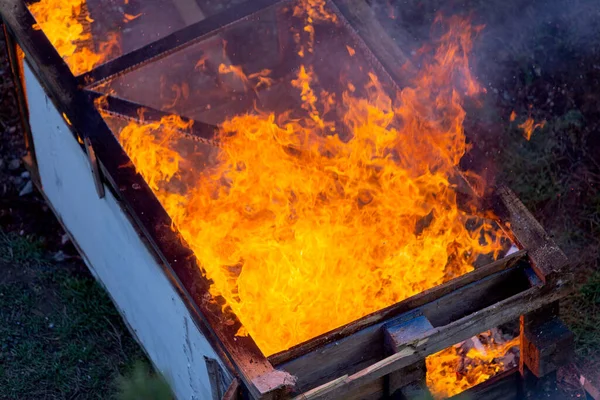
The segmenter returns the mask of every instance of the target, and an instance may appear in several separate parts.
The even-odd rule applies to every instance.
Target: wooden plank
[[[404,321],[384,325],[383,329],[386,346],[388,353],[393,354],[402,344],[410,342],[416,337],[421,336],[434,328],[428,319],[424,315],[415,313],[414,318]],[[398,396],[406,398],[414,398],[405,392],[407,387],[411,384],[421,387],[425,385],[426,371],[425,360],[421,360],[416,363],[390,373],[386,380],[388,380],[387,395],[391,395],[398,394]],[[425,394],[422,389],[417,391],[422,398]]]
[[[522,345],[523,350],[521,354],[523,361],[537,377],[542,377],[568,363],[571,359],[574,353],[574,335],[559,318],[556,317],[551,320],[543,324],[529,328],[523,328]],[[526,317],[522,315],[521,320],[522,327],[524,325],[523,321]]]
[[[402,395],[398,390],[411,383],[418,382],[423,382],[426,378],[426,365],[425,360],[421,360],[421,361],[391,373],[387,376],[388,384],[386,390],[386,394],[392,398]]]
[[[227,390],[229,386],[232,381],[232,377],[226,373],[221,367],[217,360],[206,356],[204,356],[207,371],[209,379],[212,397],[213,400],[221,400]]]
[[[510,189],[504,186],[499,186],[496,190],[492,199],[492,208],[500,219],[509,226],[507,232],[521,249],[527,249],[528,255],[537,274],[544,282],[559,279],[561,273],[565,271],[568,265],[568,259],[539,223]]]
[[[526,275],[529,268],[515,268],[507,270],[500,271],[493,275],[484,278],[478,281],[456,290],[422,307],[423,312],[434,326],[442,326],[472,313],[483,308],[510,297],[523,291],[534,285],[530,285]]]
[[[354,334],[335,342],[329,343],[310,353],[291,360],[277,367],[279,369],[284,370],[297,377],[296,390],[300,393],[330,381],[344,374],[354,373],[378,361],[384,356],[383,343],[383,337],[380,323],[378,325],[366,328]]]
[[[343,400],[379,400],[386,397],[385,387],[386,389],[385,378],[381,378],[359,388],[346,396]]]
[[[464,302],[457,300],[463,298],[470,300],[469,311],[476,311],[475,304],[481,304],[480,309],[491,304],[490,301],[500,301],[515,293],[498,289],[495,294],[488,291],[498,288],[511,288],[511,284],[518,280],[518,275],[524,275],[522,266],[517,263],[509,261],[505,264],[501,263],[491,264],[485,268],[491,267],[496,273],[485,277],[486,271],[474,271],[477,275],[482,274],[483,278],[467,285],[461,285],[448,293],[444,290],[431,297],[423,296],[424,300],[432,299],[429,303],[419,304],[421,308],[411,308],[406,313],[394,316],[367,327],[341,339],[328,342],[306,354],[297,357],[277,366],[278,369],[284,370],[298,377],[296,388],[300,393],[325,383],[344,374],[352,374],[381,360],[384,356],[382,327],[384,323],[400,323],[414,318],[415,312],[427,315],[432,315],[442,322],[447,321],[439,315],[450,315],[462,317],[464,313],[455,307],[464,307]],[[501,265],[512,265],[511,269],[505,270]],[[518,255],[513,260],[521,260]],[[396,350],[389,349],[388,354]]]
[[[493,400],[519,400],[520,396],[519,387],[521,383],[521,377],[518,368],[515,367],[492,377],[486,381],[452,397],[448,400],[474,400],[478,399]]]
[[[236,378],[234,378],[222,398],[222,400],[236,400],[240,399],[240,390],[241,386],[239,380]]]
[[[416,337],[425,333],[433,328],[433,326],[427,318],[423,315],[417,315],[410,320],[387,324],[383,325],[384,338],[386,344],[386,348],[389,349],[389,353],[393,353],[398,348],[402,345],[411,341]]]
[[[393,397],[394,399],[403,400],[433,400],[433,397],[426,384],[422,381],[418,382],[414,382],[405,386],[399,391],[398,395]]]
[[[331,399],[340,398],[358,388],[390,373],[412,364],[425,357],[449,346],[469,338],[476,334],[514,319],[523,314],[531,311],[560,298],[565,294],[565,287],[560,282],[553,285],[548,285],[533,287],[525,291],[442,327],[436,328],[408,343],[398,348],[396,353],[354,374],[339,378],[333,386],[327,384],[319,388],[315,388],[309,396],[305,393],[303,398],[312,400],[317,399]]]
[[[269,361],[276,366],[297,358],[330,343],[336,342],[361,330],[420,307],[436,300],[465,286],[483,279],[498,272],[514,268],[526,255],[526,251],[519,251],[487,265],[433,288],[427,290],[393,305],[359,319],[339,328],[284,351],[268,357]]]
[[[525,400],[537,400],[541,399],[548,400],[564,400],[564,394],[557,389],[557,375],[556,371],[552,372],[541,378],[536,377],[527,367],[521,373],[520,399]]]
[[[27,66],[25,72],[30,107],[31,125],[39,163],[40,180],[35,180],[52,210],[95,277],[106,289],[134,338],[141,344],[156,368],[166,376],[176,396],[180,398],[210,398],[209,380],[202,357],[220,358],[200,329],[195,328],[192,315],[160,266],[133,227],[114,196],[109,191],[104,199],[98,199],[87,159],[80,145],[69,131],[68,127],[61,115],[47,99],[47,96]]]
[[[533,374],[539,378],[557,370],[560,366],[567,365],[574,353],[574,335],[558,317],[559,309],[558,301],[520,317],[520,335],[521,341],[520,368],[523,372],[526,365]]]

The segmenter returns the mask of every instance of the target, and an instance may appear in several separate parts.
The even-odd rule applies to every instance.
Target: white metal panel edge
[[[212,396],[204,355],[218,360],[218,356],[206,339],[197,328],[187,308],[155,259],[139,237],[115,198],[107,188],[105,198],[99,200],[95,187],[89,161],[56,108],[46,94],[26,62],[24,68],[31,127],[39,172],[43,189],[57,216],[75,239],[91,271],[109,293],[122,316],[155,365],[167,379],[178,399],[209,400]]]

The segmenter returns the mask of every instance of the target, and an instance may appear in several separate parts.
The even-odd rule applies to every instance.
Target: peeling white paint
[[[29,67],[25,64],[25,77],[31,124],[37,161],[43,189],[57,215],[75,239],[89,268],[110,294],[121,314],[155,365],[167,379],[178,399],[211,399],[211,390],[204,356],[219,360],[218,356],[196,326],[191,315],[159,265],[137,234],[115,198],[107,188],[105,198],[98,199],[88,159],[59,113],[48,98]]]

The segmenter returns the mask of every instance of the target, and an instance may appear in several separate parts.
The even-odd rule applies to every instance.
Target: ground
[[[576,336],[576,359],[561,383],[577,391],[579,372],[600,385],[600,189],[600,38],[594,2],[582,0],[562,12],[559,1],[540,2],[515,0],[508,11],[502,8],[491,9],[492,2],[480,2],[480,14],[495,14],[481,34],[481,45],[475,47],[475,68],[487,91],[482,108],[474,108],[467,123],[467,133],[473,143],[472,155],[487,178],[494,176],[493,183],[504,183],[512,188],[573,261],[577,290],[561,304],[561,314]],[[122,394],[146,379],[144,367],[133,368],[144,356],[129,334],[105,293],[94,281],[43,201],[35,191],[26,194],[28,176],[20,161],[24,148],[7,67],[2,49],[0,58],[0,271],[0,398],[18,399],[106,398],[108,394]],[[414,14],[386,16],[388,25],[398,24],[402,18],[428,25],[443,2],[430,0]],[[518,125],[528,116],[546,123],[527,141]],[[118,380],[119,375],[135,370],[128,380]],[[417,39],[424,33],[415,28],[410,34]],[[517,33],[528,40],[507,40]],[[378,2],[393,5],[406,2],[390,0]],[[529,12],[539,2],[543,11]],[[519,18],[506,17],[510,12],[518,12]],[[517,116],[514,122],[509,120],[513,110]]]
[[[92,277],[53,215],[37,192],[28,193],[29,176],[20,160],[25,150],[6,59],[3,38],[0,34],[0,199],[0,399],[103,399],[116,397],[122,399],[166,399],[170,397],[162,381],[151,376],[145,355],[131,336],[106,293]],[[153,395],[144,395],[144,389],[152,389]]]

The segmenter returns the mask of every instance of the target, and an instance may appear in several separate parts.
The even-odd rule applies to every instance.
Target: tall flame
[[[519,345],[519,336],[505,343],[498,343],[492,340],[484,345],[476,337],[471,340],[476,340],[480,344],[480,348],[472,347],[463,355],[460,347],[454,346],[447,348],[426,358],[427,376],[427,385],[435,399],[444,399],[455,395],[486,381],[491,377],[505,370],[506,366],[502,359],[510,349]],[[483,335],[490,336],[489,331]]]
[[[79,75],[90,70],[95,66],[105,61],[112,54],[120,51],[119,35],[115,33],[109,34],[107,38],[99,44],[97,52],[91,45],[92,35],[88,25],[94,21],[87,15],[86,6],[86,0],[41,0],[30,5],[29,9],[36,20],[35,29],[41,29],[70,68],[74,75]],[[84,25],[88,26],[87,30]]]
[[[311,66],[302,65],[292,84],[302,100],[302,108],[279,114],[258,111],[230,118],[221,125],[217,139],[220,143],[215,164],[196,171],[195,180],[176,184],[191,167],[182,168],[181,155],[174,151],[172,133],[181,127],[182,121],[175,116],[152,125],[131,122],[118,136],[137,169],[151,187],[198,260],[204,274],[212,281],[210,294],[223,297],[244,326],[238,334],[250,334],[266,356],[276,353],[472,270],[476,256],[499,249],[488,221],[459,208],[451,180],[456,166],[467,149],[463,127],[465,112],[462,106],[464,96],[476,94],[480,89],[470,73],[467,55],[475,29],[466,20],[452,19],[430,62],[422,68],[414,84],[391,97],[372,72],[361,96],[352,84],[340,97],[314,89],[319,80]],[[307,1],[296,14],[312,10],[306,15],[307,26],[316,23],[336,23],[318,1]],[[301,52],[312,52],[312,47],[303,42]],[[309,40],[313,40],[312,30],[308,28]]]

